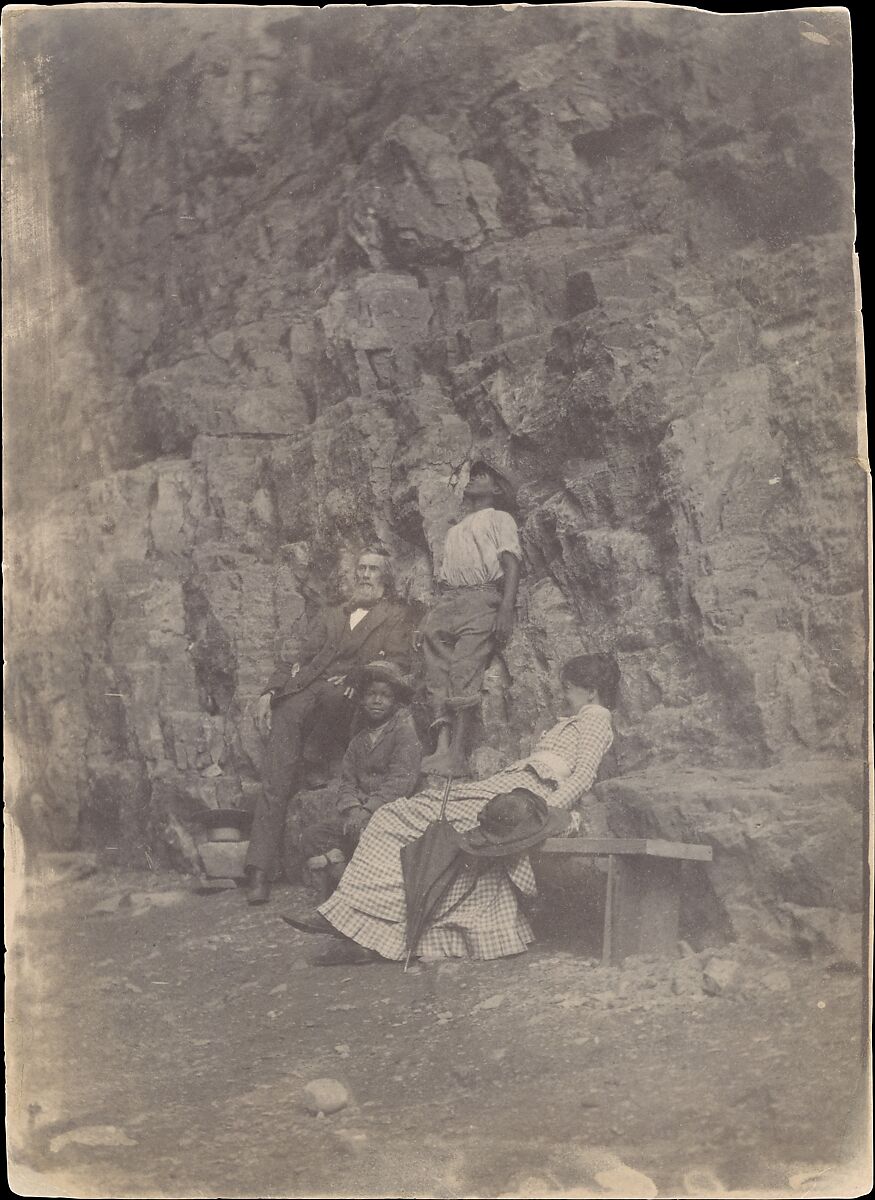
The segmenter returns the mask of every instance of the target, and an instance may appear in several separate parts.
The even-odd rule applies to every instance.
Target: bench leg
[[[603,950],[603,964],[618,965],[627,956],[637,954],[674,956],[677,951],[681,872],[681,863],[677,860],[613,855],[609,857]]]
[[[602,966],[610,966],[613,960],[613,946],[614,924],[613,914],[616,885],[616,857],[610,854],[607,861],[608,869],[605,902],[602,953]]]

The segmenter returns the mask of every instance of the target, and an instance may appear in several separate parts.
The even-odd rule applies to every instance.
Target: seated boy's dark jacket
[[[404,606],[383,598],[375,604],[353,629],[349,629],[350,606],[339,606],[325,610],[311,623],[300,657],[301,669],[293,676],[291,663],[281,663],[268,680],[267,690],[274,692],[274,700],[301,692],[317,680],[336,675],[346,675],[352,670],[382,658],[392,661],[404,671],[409,670],[413,631],[410,614]]]
[[[343,759],[337,802],[339,812],[345,815],[348,811],[362,807],[372,813],[384,803],[412,794],[420,773],[422,750],[409,709],[401,707],[377,730],[364,729],[351,740]],[[371,743],[372,732],[376,735],[375,743]]]

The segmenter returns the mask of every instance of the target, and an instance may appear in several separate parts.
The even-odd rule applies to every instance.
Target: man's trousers
[[[271,873],[275,867],[281,850],[289,801],[299,789],[302,755],[307,736],[318,722],[319,727],[336,733],[337,741],[345,745],[353,706],[343,695],[343,685],[335,686],[323,680],[317,680],[303,691],[274,701],[271,710],[271,729],[267,740],[262,770],[262,792],[255,810],[246,862],[246,866]]]

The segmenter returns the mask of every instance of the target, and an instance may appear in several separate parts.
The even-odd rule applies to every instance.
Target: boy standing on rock
[[[464,495],[466,514],[447,534],[442,564],[437,577],[439,598],[427,616],[423,629],[423,650],[426,668],[426,684],[435,715],[434,727],[438,730],[436,751],[422,762],[423,772],[441,775],[465,774],[470,727],[479,705],[484,672],[496,650],[506,644],[512,632],[522,556],[518,528],[512,515],[496,506],[505,494],[499,477],[484,463],[473,464]]]

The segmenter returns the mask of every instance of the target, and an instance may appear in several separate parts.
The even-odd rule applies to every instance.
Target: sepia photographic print
[[[478,6],[9,5],[3,14],[5,717],[8,1173],[20,1196],[197,1198],[855,1197],[871,1188],[869,495],[855,227],[851,17],[840,7],[723,14],[671,4],[583,4]]]

